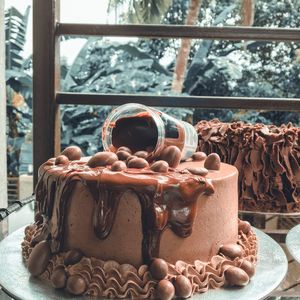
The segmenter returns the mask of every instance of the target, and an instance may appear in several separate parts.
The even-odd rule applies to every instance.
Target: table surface
[[[289,266],[288,271],[286,278],[279,288],[274,291],[268,298],[273,300],[296,299],[300,300],[300,288],[298,289],[296,288],[300,287],[300,264],[293,259],[287,250],[285,245],[281,244],[282,248],[286,253],[288,257]],[[9,216],[5,221],[0,222],[0,240],[13,232],[17,229],[24,226],[29,223],[33,221],[34,212],[34,208],[33,203],[30,203]],[[13,299],[4,292],[0,286],[0,299],[3,300]],[[282,291],[288,291],[283,294],[287,296],[282,296]],[[289,291],[290,287],[292,291],[289,296]],[[296,291],[299,290],[299,292]]]

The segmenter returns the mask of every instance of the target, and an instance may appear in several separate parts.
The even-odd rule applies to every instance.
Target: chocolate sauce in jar
[[[117,149],[123,146],[128,147],[133,153],[142,150],[147,151],[155,148],[158,141],[158,131],[154,121],[151,116],[137,116],[135,117],[128,117],[122,118],[117,120],[114,127],[112,131],[112,142],[113,146]]]

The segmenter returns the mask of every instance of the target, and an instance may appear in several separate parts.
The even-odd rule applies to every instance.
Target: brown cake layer
[[[218,153],[222,161],[234,165],[239,170],[239,210],[273,212],[300,212],[300,206],[300,128],[295,127],[290,124],[277,127],[272,125],[254,124],[256,125],[247,124],[242,122],[224,123],[216,119],[210,121],[201,121],[196,126],[199,138],[199,145],[198,150],[207,153]]]
[[[117,172],[105,167],[90,168],[86,162],[86,158],[63,165],[55,165],[51,161],[43,165],[40,170],[41,176],[36,190],[36,194],[39,211],[49,219],[51,235],[51,250],[55,252],[71,249],[80,249],[85,255],[107,260],[114,259],[121,263],[129,263],[137,266],[143,263],[147,263],[153,257],[160,257],[171,263],[175,263],[179,258],[189,262],[199,259],[205,261],[216,254],[221,244],[237,241],[237,216],[238,212],[237,199],[237,169],[227,164],[221,164],[220,169],[209,171],[205,177],[185,172],[188,167],[203,168],[204,161],[185,162],[177,169],[172,169],[165,173],[153,172],[149,168],[141,169],[131,168]]]

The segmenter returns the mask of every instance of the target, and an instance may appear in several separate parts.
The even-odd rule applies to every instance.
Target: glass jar
[[[184,121],[179,120],[165,113],[151,107],[134,103],[130,103],[118,107],[111,112],[104,123],[102,131],[102,139],[104,150],[109,151],[116,152],[119,147],[126,146],[134,153],[138,151],[147,151],[149,161],[159,156],[163,149],[171,145],[177,146],[181,151],[181,160],[185,160],[192,156],[196,150],[198,142],[198,136],[194,127],[190,124]]]

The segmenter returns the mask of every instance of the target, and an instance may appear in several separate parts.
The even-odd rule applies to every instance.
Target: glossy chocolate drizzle
[[[88,187],[95,203],[93,218],[94,231],[99,239],[105,239],[109,234],[114,222],[120,199],[126,191],[132,191],[137,195],[141,206],[143,240],[142,250],[144,262],[148,262],[153,257],[158,257],[160,237],[165,228],[169,228],[177,235],[184,238],[191,234],[196,211],[198,197],[202,194],[210,194],[214,192],[212,184],[204,178],[196,175],[182,173],[176,170],[172,170],[164,174],[154,172],[149,169],[129,169],[115,173],[108,168],[102,167],[90,168],[85,163],[76,161],[66,165],[54,165],[54,161],[50,160],[40,168],[40,175],[36,190],[36,199],[39,211],[50,219],[51,217],[53,225],[51,249],[54,253],[61,251],[64,238],[64,223],[68,202],[75,184],[79,182]]]

